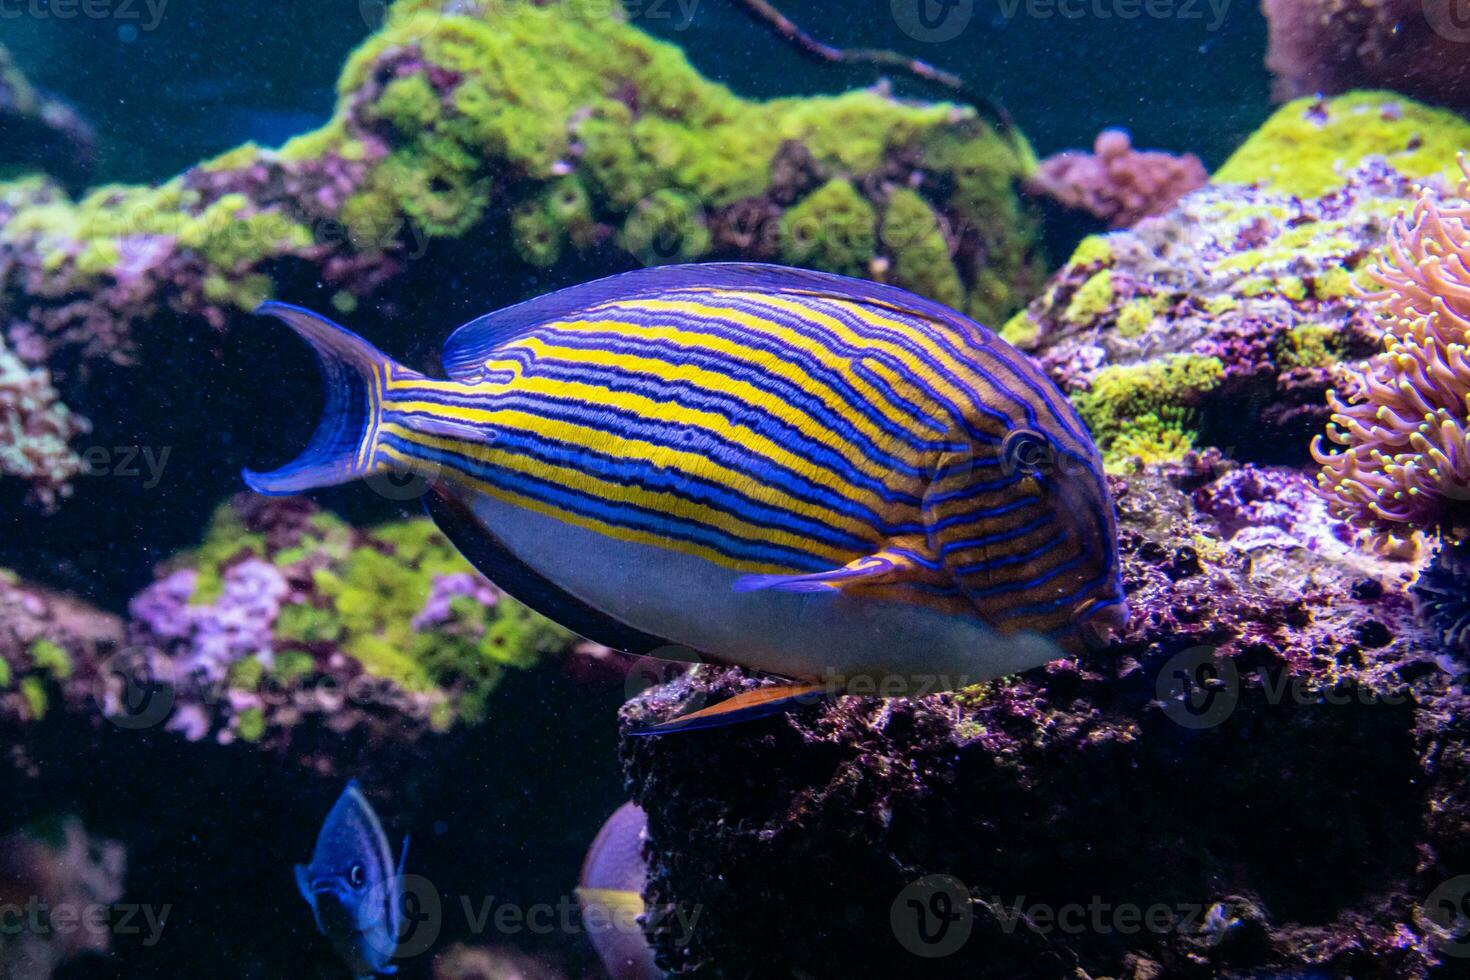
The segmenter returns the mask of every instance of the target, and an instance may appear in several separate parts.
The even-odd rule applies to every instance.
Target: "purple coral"
[[[175,571],[142,591],[130,604],[130,613],[154,637],[174,647],[176,669],[201,681],[212,682],[223,680],[230,665],[248,656],[256,656],[269,665],[272,654],[272,627],[291,588],[282,574],[271,563],[251,557],[224,570],[221,596],[211,604],[190,604],[197,582],[197,573],[187,569]]]
[[[420,631],[445,624],[452,618],[450,603],[455,598],[467,597],[487,608],[495,607],[501,595],[498,589],[479,575],[469,572],[456,572],[433,577],[430,593],[421,611],[412,620],[413,629]]]
[[[1300,546],[1333,554],[1347,548],[1352,539],[1352,532],[1343,522],[1331,516],[1325,502],[1312,493],[1313,482],[1297,469],[1263,467],[1248,464],[1231,470],[1195,492],[1193,501],[1200,511],[1218,521],[1222,537],[1243,550],[1269,546]]]
[[[1191,154],[1176,156],[1163,152],[1134,150],[1127,132],[1108,128],[1097,135],[1092,154],[1068,150],[1043,160],[1031,185],[1070,207],[1086,211],[1116,228],[1130,227],[1142,218],[1166,212],[1185,194],[1204,185],[1209,177],[1198,157]]]

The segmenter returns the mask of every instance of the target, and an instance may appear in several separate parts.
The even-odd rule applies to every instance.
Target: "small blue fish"
[[[350,781],[326,818],[317,839],[310,864],[294,866],[298,889],[311,908],[319,931],[329,938],[340,956],[358,978],[398,972],[389,963],[397,947],[402,925],[402,872],[408,844],[406,837],[399,860],[395,868],[382,825],[354,779]]]

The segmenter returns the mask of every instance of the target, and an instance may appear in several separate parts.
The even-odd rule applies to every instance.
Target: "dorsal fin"
[[[477,373],[491,351],[532,329],[608,301],[635,299],[691,289],[748,289],[769,292],[801,293],[893,307],[936,320],[979,330],[981,340],[988,340],[993,334],[947,307],[897,287],[832,274],[768,264],[746,263],[701,263],[641,269],[566,288],[485,315],[461,325],[451,336],[443,349],[443,366],[450,378],[463,381]]]
[[[462,501],[441,485],[433,484],[424,499],[426,509],[433,520],[459,552],[497,586],[528,607],[587,639],[624,652],[641,655],[669,645],[668,641],[649,635],[610,617],[561,589],[515,556],[495,537]]]

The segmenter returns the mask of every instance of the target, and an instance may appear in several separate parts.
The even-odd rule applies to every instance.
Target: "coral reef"
[[[0,45],[0,177],[35,171],[53,176],[74,188],[81,186],[89,175],[96,156],[96,138],[92,127],[65,101],[32,85],[18,68],[8,49]]]
[[[362,531],[300,498],[278,500],[242,495],[220,509],[199,548],[169,564],[131,603],[130,643],[172,687],[173,706],[165,724],[190,739],[241,740],[272,746],[289,739],[293,727],[314,719],[339,730],[361,725],[385,738],[411,739],[414,733],[482,720],[503,670],[531,668],[543,655],[566,651],[575,641],[570,634],[510,599],[472,570],[427,518],[411,519]]]
[[[46,369],[29,367],[13,354],[0,339],[0,477],[18,478],[26,483],[28,494],[44,509],[51,510],[71,489],[71,480],[83,470],[82,460],[70,445],[71,439],[90,430],[87,421],[75,415],[60,400]]]
[[[14,731],[16,726],[43,721],[54,708],[96,716],[99,705],[94,698],[99,666],[122,646],[126,628],[120,619],[100,612],[75,599],[22,582],[13,574],[0,568],[0,730]],[[30,764],[23,749],[18,749],[12,761],[23,767]]]
[[[1461,159],[1465,172],[1459,201],[1442,201],[1433,189],[1423,193],[1409,218],[1401,216],[1393,223],[1382,262],[1369,268],[1369,275],[1382,288],[1369,298],[1386,329],[1384,349],[1347,375],[1346,397],[1327,393],[1333,412],[1326,436],[1343,451],[1326,454],[1319,435],[1311,451],[1322,467],[1317,481],[1338,515],[1383,541],[1415,531],[1441,532],[1457,539],[1470,530],[1470,368],[1465,349],[1470,340],[1470,165]]]
[[[1087,420],[1113,472],[1131,624],[1109,648],[974,688],[912,700],[834,699],[704,740],[624,737],[626,784],[648,815],[647,933],[664,968],[685,977],[754,977],[772,972],[903,975],[921,961],[927,977],[1453,976],[1460,950],[1443,901],[1470,872],[1470,694],[1467,668],[1440,644],[1465,634],[1463,555],[1455,549],[1411,589],[1416,566],[1358,546],[1353,508],[1313,492],[1306,447],[1328,412],[1326,394],[1345,365],[1378,349],[1382,330],[1362,296],[1395,215],[1426,187],[1441,194],[1470,123],[1380,93],[1286,105],[1203,187],[1130,229],[1086,238],[1037,301],[1007,324],[1005,335],[1037,354]],[[1429,313],[1459,316],[1427,295],[1458,276],[1455,216],[1421,205],[1415,250],[1405,225],[1388,242],[1391,260],[1376,273],[1405,299],[1421,347]],[[625,733],[762,683],[736,670],[701,667],[628,703]],[[1401,352],[1373,381],[1379,403],[1354,409],[1365,428],[1421,388],[1420,361]],[[702,928],[685,944],[658,922],[661,909],[703,908]],[[794,866],[822,871],[785,882],[778,914],[769,901],[770,883]]]
[[[873,277],[893,267],[915,288],[933,287],[983,320],[998,322],[1029,298],[1042,273],[1034,247],[1035,224],[1017,191],[1035,161],[1019,136],[999,134],[970,108],[904,103],[878,90],[755,103],[699,76],[678,49],[636,30],[616,3],[402,0],[341,71],[337,109],[330,123],[272,150],[246,144],[158,186],[100,186],[73,202],[58,185],[40,180],[0,185],[0,308],[14,353],[75,385],[62,391],[78,410],[90,411],[79,361],[166,361],[184,337],[221,330],[271,294],[319,290],[342,312],[383,295],[428,248],[464,248],[457,267],[501,269],[489,279],[515,281],[515,272],[573,268],[580,279],[632,265],[703,258],[783,259]],[[910,257],[905,237],[876,235],[876,216],[901,189],[907,209],[941,215],[950,233],[921,235]],[[477,286],[487,301],[512,299],[488,283]]]
[[[1128,132],[1111,128],[1097,134],[1092,154],[1069,150],[1043,159],[1028,186],[1038,192],[1049,195],[1065,206],[1086,212],[1116,228],[1127,228],[1145,217],[1167,212],[1183,195],[1207,183],[1208,175],[1200,160],[1192,154],[1177,156],[1162,152],[1134,150]]]
[[[1279,100],[1320,93],[1335,94],[1354,88],[1391,88],[1418,99],[1461,108],[1470,107],[1470,61],[1464,57],[1464,45],[1470,41],[1470,28],[1452,0],[1263,0],[1262,7],[1268,21],[1269,48],[1265,64],[1276,75],[1273,90]]]
[[[628,787],[648,815],[649,908],[700,907],[704,915],[688,946],[658,926],[648,929],[662,966],[679,976],[862,975],[956,977],[1181,977],[1342,976],[1394,978],[1453,975],[1455,945],[1434,905],[1445,884],[1470,871],[1470,751],[1470,701],[1464,666],[1437,657],[1406,593],[1407,568],[1361,551],[1296,469],[1235,465],[1210,452],[1117,480],[1124,575],[1134,613],[1129,629],[1109,649],[977,687],[915,700],[838,699],[704,737],[624,738],[622,755]],[[628,703],[624,730],[669,717],[691,698],[716,700],[757,683],[737,670],[702,667]]]
[[[71,816],[0,839],[0,902],[7,907],[7,924],[0,936],[0,976],[8,980],[49,980],[63,964],[85,952],[108,952],[112,942],[111,905],[121,899],[128,855],[122,843],[90,836],[79,817]]]
[[[1173,209],[1124,231],[1086,238],[1039,298],[1004,327],[1003,335],[1040,359],[1093,426],[1111,469],[1122,471],[1134,457],[1150,461],[1179,459],[1193,446],[1216,445],[1248,460],[1303,463],[1308,442],[1327,417],[1325,397],[1340,363],[1372,354],[1381,332],[1357,292],[1396,212],[1414,199],[1421,181],[1435,187],[1457,171],[1455,153],[1470,141],[1470,122],[1375,92],[1322,101],[1302,100],[1283,107],[1232,156],[1207,186],[1185,196]]]

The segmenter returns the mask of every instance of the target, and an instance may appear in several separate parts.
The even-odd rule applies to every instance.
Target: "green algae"
[[[549,212],[543,199],[539,198],[519,205],[511,214],[512,245],[519,257],[529,265],[544,268],[554,265],[561,259],[566,245],[566,237],[561,226]]]
[[[1105,468],[1113,472],[1120,472],[1135,461],[1151,464],[1181,460],[1193,448],[1195,435],[1188,427],[1189,413],[1179,409],[1161,409],[1157,412],[1148,412],[1130,421],[1126,429],[1115,437],[1104,454]]]
[[[73,671],[73,663],[70,654],[59,644],[47,639],[39,639],[30,644],[28,653],[35,667],[59,682],[70,677]]]
[[[1381,157],[1403,175],[1415,178],[1439,177],[1452,184],[1459,177],[1456,155],[1470,145],[1470,122],[1450,111],[1432,108],[1390,92],[1360,91],[1321,101],[1307,97],[1285,104],[1239,148],[1214,175],[1215,183],[1238,184],[1261,183],[1271,189],[1304,197],[1318,197],[1343,185],[1345,175],[1370,157]]]
[[[518,256],[543,268],[565,259],[567,247],[588,248],[593,219],[619,228],[619,242],[645,263],[699,258],[709,248],[705,217],[733,204],[771,192],[773,159],[785,144],[800,144],[830,181],[782,215],[784,260],[863,275],[876,252],[874,204],[854,189],[850,178],[882,169],[895,154],[920,152],[927,170],[945,177],[951,190],[941,207],[986,238],[985,269],[969,270],[973,281],[969,297],[943,269],[927,274],[928,260],[938,256],[935,237],[920,235],[912,242],[917,254],[890,256],[917,288],[950,303],[1010,314],[1019,304],[1016,271],[1036,272],[1030,242],[1034,220],[1022,212],[1014,187],[1036,164],[1023,141],[1000,138],[969,111],[949,105],[914,106],[870,92],[758,102],[743,99],[697,74],[681,51],[631,28],[616,5],[590,10],[581,3],[481,3],[480,16],[438,15],[434,3],[395,3],[385,29],[353,53],[338,83],[344,106],[371,82],[380,60],[407,46],[460,79],[434,116],[435,100],[392,81],[378,97],[392,106],[368,110],[378,117],[417,120],[416,144],[448,141],[482,162],[484,172],[509,171],[520,183],[522,201],[537,201],[561,168],[576,167],[577,205],[572,214],[524,203],[512,212],[512,236]],[[349,203],[352,216],[386,227],[407,202],[372,178],[367,189]],[[425,224],[430,235],[456,234],[456,224],[439,216]],[[421,199],[422,183],[401,172],[394,182],[414,188],[409,200]],[[807,220],[829,215],[839,220],[832,232]],[[415,143],[403,143],[396,152],[415,151]],[[465,197],[473,213],[477,195]]]
[[[892,279],[898,285],[956,308],[961,308],[965,301],[964,286],[952,259],[936,213],[918,192],[904,188],[892,193],[883,214],[881,236],[885,251],[893,257]]]
[[[1110,469],[1137,455],[1148,459],[1177,458],[1192,445],[1192,436],[1185,428],[1180,413],[1197,404],[1201,396],[1216,388],[1223,377],[1223,365],[1218,358],[1194,354],[1178,354],[1136,364],[1107,366],[1092,377],[1089,389],[1072,394],[1073,402],[1101,450]]]
[[[633,208],[623,226],[619,240],[622,247],[645,265],[690,261],[699,258],[709,249],[711,242],[710,234],[698,199],[688,193],[667,189],[655,192]]]
[[[1062,314],[1063,320],[1075,324],[1088,324],[1104,315],[1111,309],[1115,296],[1112,280],[1112,273],[1108,270],[1102,270],[1089,277],[1076,291]]]
[[[1041,326],[1025,309],[1019,311],[1006,321],[998,332],[1001,338],[1011,344],[1022,347],[1028,346],[1039,337]]]
[[[370,107],[369,118],[383,119],[392,125],[399,133],[410,136],[422,129],[430,128],[439,120],[441,113],[441,99],[438,92],[423,75],[417,74],[394,79],[385,86],[378,99]]]
[[[1307,368],[1328,367],[1340,361],[1346,352],[1346,342],[1337,328],[1328,324],[1304,323],[1292,327],[1284,336],[1276,353],[1276,360],[1281,366],[1289,368]]]
[[[1148,299],[1138,298],[1127,302],[1119,309],[1117,317],[1117,327],[1120,336],[1129,339],[1137,338],[1146,332],[1155,319],[1155,307]]]
[[[249,707],[239,713],[236,723],[236,731],[242,740],[249,742],[258,742],[264,736],[266,725],[264,713],[259,707]]]
[[[181,562],[195,571],[195,584],[190,600],[191,604],[203,605],[216,601],[223,592],[223,568],[248,554],[260,557],[267,551],[264,535],[248,532],[233,508],[221,507],[214,512],[199,548],[181,557]]]
[[[1082,240],[1074,250],[1069,262],[1070,265],[1082,267],[1093,265],[1102,265],[1111,264],[1114,260],[1112,245],[1106,236],[1100,235],[1089,235]]]
[[[45,683],[37,676],[27,676],[20,679],[19,690],[33,720],[40,720],[44,718],[49,710],[50,700]]]
[[[787,212],[782,219],[780,245],[782,260],[789,264],[808,266],[845,275],[862,275],[875,250],[877,217],[874,208],[848,180],[834,179],[815,191]]]

